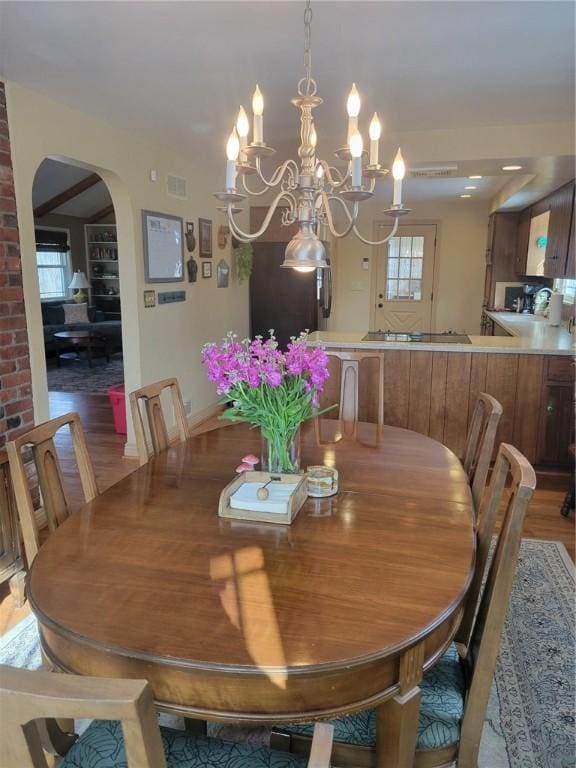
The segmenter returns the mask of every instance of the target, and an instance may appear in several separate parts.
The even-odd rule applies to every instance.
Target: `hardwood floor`
[[[50,415],[54,417],[72,411],[78,412],[83,423],[99,489],[103,491],[137,468],[138,461],[123,456],[125,436],[115,434],[112,414],[107,395],[76,393],[52,393],[50,395]],[[559,512],[565,494],[573,480],[569,474],[538,473],[538,486],[528,512],[523,535],[528,538],[561,541],[566,547],[573,560],[575,556],[574,523],[574,513],[568,518],[562,517]],[[61,454],[64,479],[73,510],[82,504],[82,499],[68,436],[63,434],[58,443],[58,449]],[[27,604],[18,610],[15,606],[6,583],[0,586],[0,637],[29,613]],[[221,422],[212,417],[194,430],[195,434],[221,426]]]

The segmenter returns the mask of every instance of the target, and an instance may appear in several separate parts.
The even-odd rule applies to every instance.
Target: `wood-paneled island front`
[[[497,435],[496,446],[503,441],[512,443],[533,463],[544,466],[564,466],[570,463],[568,447],[573,440],[573,402],[574,368],[571,341],[554,345],[541,342],[540,348],[531,348],[519,337],[470,337],[471,344],[435,344],[400,342],[362,342],[363,334],[319,332],[313,336],[328,351],[369,353],[381,357],[380,374],[377,365],[365,366],[359,378],[361,404],[377,398],[380,384],[383,398],[384,423],[417,431],[442,442],[459,456],[463,455],[469,421],[479,392],[486,392],[499,400],[504,408]],[[327,395],[334,403],[339,398],[339,382],[334,380]]]

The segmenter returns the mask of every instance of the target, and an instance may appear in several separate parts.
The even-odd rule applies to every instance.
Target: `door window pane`
[[[391,238],[388,245],[387,279],[386,290],[386,300],[422,301],[422,288],[424,241],[424,236],[403,236]]]

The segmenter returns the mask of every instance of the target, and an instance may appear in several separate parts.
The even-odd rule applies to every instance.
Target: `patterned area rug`
[[[574,768],[576,755],[574,698],[575,655],[574,567],[563,545],[559,543],[524,539],[523,542],[482,739],[479,768]],[[35,669],[41,663],[35,619],[31,616],[21,622],[0,640],[0,663]],[[268,739],[261,729],[248,729],[214,725],[210,729],[211,734],[234,740],[248,739],[252,741]]]
[[[124,383],[124,367],[122,357],[113,356],[108,364],[104,358],[95,359],[91,369],[85,360],[64,360],[60,368],[50,367],[47,372],[49,391],[62,392],[105,393],[110,387]]]

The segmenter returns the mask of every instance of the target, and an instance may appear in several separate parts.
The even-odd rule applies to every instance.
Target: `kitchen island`
[[[570,464],[569,444],[573,441],[574,339],[565,328],[552,328],[543,318],[507,313],[490,312],[490,317],[511,336],[469,336],[470,343],[428,343],[417,341],[365,341],[366,332],[316,332],[310,339],[342,357],[360,355],[357,399],[361,410],[376,413],[381,396],[385,424],[412,429],[441,441],[462,458],[468,426],[479,392],[485,392],[500,400],[504,410],[497,436],[497,442],[509,442],[519,448],[532,463],[541,466],[563,467]],[[341,379],[339,366],[334,364],[332,378],[325,397],[333,402],[340,400]]]

